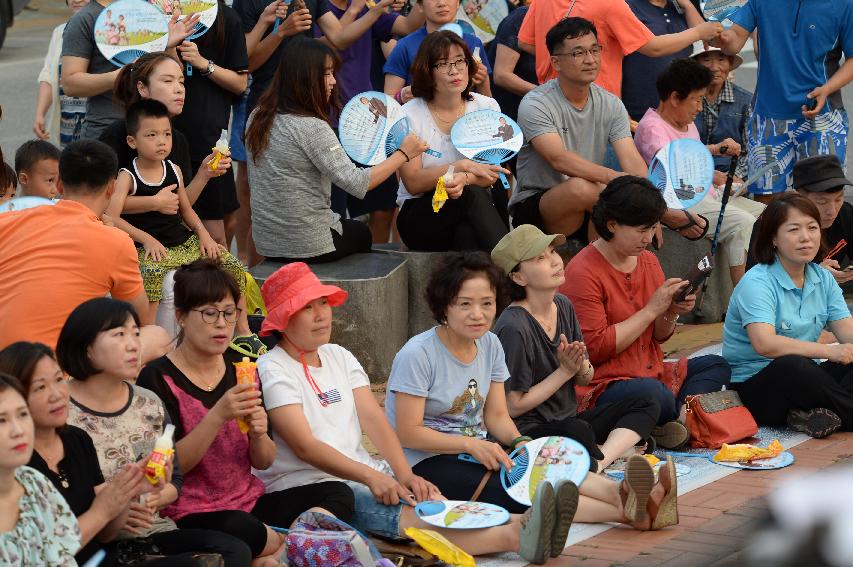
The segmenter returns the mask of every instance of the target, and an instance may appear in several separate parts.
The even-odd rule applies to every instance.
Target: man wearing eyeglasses
[[[571,17],[561,21],[547,33],[546,42],[557,77],[530,91],[523,99],[519,107],[518,122],[524,134],[525,143],[518,156],[517,168],[518,186],[508,203],[514,226],[533,224],[547,233],[560,233],[585,243],[597,237],[588,217],[603,187],[616,177],[626,174],[645,176],[647,167],[632,139],[628,114],[621,99],[594,83],[598,77],[604,50],[599,42],[597,28],[587,19]],[[603,166],[608,144],[612,145],[622,173]],[[663,220],[669,224],[684,221],[680,211],[667,211]]]
[[[655,36],[634,14],[624,0],[537,0],[531,5],[525,17],[518,35],[519,48],[536,55],[536,69],[540,84],[556,77],[556,69],[551,67],[551,58],[546,43],[546,33],[559,21],[568,17],[580,17],[591,21],[599,31],[599,41],[606,49],[602,55],[600,73],[595,83],[617,96],[621,96],[622,70],[622,58],[636,51],[650,57],[659,57],[675,53],[690,46],[696,41],[707,41],[717,37],[724,30],[719,22],[705,22],[690,0],[673,0],[685,14],[688,25],[695,26],[681,32]]]

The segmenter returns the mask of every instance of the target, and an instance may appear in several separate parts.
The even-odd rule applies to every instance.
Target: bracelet
[[[674,317],[671,319],[666,316],[666,312],[662,316],[663,320],[668,323],[675,323],[679,320],[679,315],[674,313]]]
[[[524,442],[529,442],[533,440],[530,436],[523,435],[513,439],[510,443],[510,448],[515,449],[519,443]]]
[[[394,151],[398,151],[403,154],[406,160],[406,162],[410,162],[410,158],[407,153],[400,148],[398,148]]]

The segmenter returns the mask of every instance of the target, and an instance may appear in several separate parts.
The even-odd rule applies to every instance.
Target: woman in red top
[[[674,298],[688,283],[680,278],[665,279],[657,258],[646,250],[666,209],[666,204],[660,192],[646,179],[625,175],[613,181],[605,188],[593,210],[592,219],[600,238],[581,251],[566,267],[566,281],[560,289],[574,304],[595,374],[590,386],[578,389],[580,411],[599,402],[607,403],[628,398],[655,397],[661,406],[660,418],[653,434],[659,445],[669,448],[677,447],[687,442],[688,432],[684,424],[684,403],[687,396],[721,390],[730,381],[729,364],[721,356],[711,355],[665,363],[661,346],[674,332],[678,316],[692,311],[696,296],[690,295],[682,302]]]

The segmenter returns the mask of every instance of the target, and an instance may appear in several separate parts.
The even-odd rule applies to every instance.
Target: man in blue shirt
[[[386,62],[383,69],[385,74],[384,92],[391,95],[396,95],[402,91],[404,87],[411,84],[410,69],[421,44],[428,34],[438,30],[446,24],[455,22],[460,0],[417,0],[423,9],[427,25],[399,40]],[[479,57],[482,62],[473,78],[474,90],[482,95],[491,96],[489,77],[492,71],[483,43],[475,35],[463,33],[463,38],[473,54],[479,48]],[[408,91],[400,97],[403,103],[410,97]]]
[[[840,89],[853,79],[853,65],[849,58],[853,53],[853,0],[749,0],[731,19],[734,25],[720,36],[719,44],[725,53],[734,54],[740,51],[753,30],[760,29],[759,71],[755,103],[747,129],[747,145],[750,175],[770,162],[778,162],[778,166],[772,169],[748,189],[760,201],[767,202],[791,186],[792,165],[801,159],[820,154],[835,154],[844,162],[847,147],[848,119],[841,100]],[[848,57],[843,66],[838,68],[839,50]]]

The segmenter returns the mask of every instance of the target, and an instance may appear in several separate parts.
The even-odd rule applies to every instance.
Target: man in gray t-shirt
[[[630,121],[625,107],[617,97],[593,84],[599,73],[602,47],[598,42],[596,28],[588,20],[573,17],[562,20],[549,31],[546,39],[552,63],[559,76],[529,92],[519,106],[518,121],[524,133],[525,143],[519,154],[517,164],[518,189],[508,203],[514,226],[533,224],[548,233],[575,234],[582,240],[588,239],[586,219],[604,185],[623,173],[602,166],[610,144],[613,148],[623,172],[645,177],[646,167],[631,138]]]

